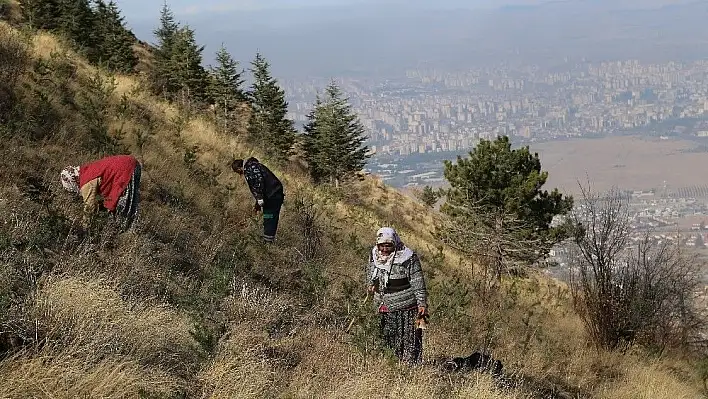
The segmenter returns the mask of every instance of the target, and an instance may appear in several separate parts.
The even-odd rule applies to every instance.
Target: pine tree
[[[21,2],[22,11],[25,17],[31,27],[37,29],[55,30],[58,26],[59,14],[59,0],[25,0]]]
[[[172,46],[172,52],[168,66],[169,74],[168,78],[169,86],[176,88],[178,94],[181,101],[184,105],[202,101],[205,95],[208,83],[208,76],[202,64],[202,53],[205,47],[197,45],[193,31],[188,25],[179,29],[173,39]]]
[[[292,120],[287,119],[288,105],[285,99],[285,92],[270,74],[270,65],[259,52],[252,62],[251,71],[254,77],[254,82],[248,95],[252,108],[248,130],[249,138],[263,147],[268,155],[272,157],[277,161],[284,161],[291,153],[295,139],[296,131]]]
[[[435,204],[439,198],[439,193],[432,189],[432,186],[426,185],[422,191],[418,195],[418,197],[427,207],[432,208]]]
[[[446,201],[440,209],[450,216],[450,224],[443,230],[444,240],[450,245],[483,261],[487,261],[498,281],[506,268],[520,264],[530,264],[545,256],[554,244],[568,237],[572,227],[567,224],[552,226],[553,218],[558,215],[566,215],[573,207],[573,198],[564,196],[556,189],[550,192],[541,189],[547,179],[548,173],[541,170],[541,163],[538,154],[531,154],[528,147],[513,149],[508,137],[502,136],[493,141],[483,140],[470,152],[468,158],[458,157],[457,162],[445,161],[444,175],[451,187],[446,191]]]
[[[96,36],[93,30],[94,26],[94,13],[88,0],[58,0],[58,14],[57,29],[73,41],[78,48],[90,57],[95,49]]]
[[[92,61],[103,65],[110,70],[125,72],[131,72],[137,64],[138,60],[132,48],[136,40],[135,36],[125,27],[125,23],[115,2],[111,0],[107,4],[102,0],[96,0],[95,11],[95,19],[96,51]]]
[[[532,225],[534,230],[548,230],[553,216],[566,213],[572,208],[572,198],[564,196],[556,190],[550,192],[540,190],[547,180],[548,172],[542,171],[540,159],[537,154],[531,154],[528,147],[512,149],[508,136],[502,136],[493,141],[483,140],[469,154],[469,158],[458,157],[457,163],[445,161],[445,177],[453,187],[447,194],[449,212],[454,214],[453,210],[459,206],[474,206],[489,213],[501,208],[514,214],[520,220],[528,221]]]
[[[168,97],[177,92],[177,87],[173,86],[170,77],[172,59],[174,43],[180,29],[179,23],[175,21],[174,14],[165,1],[161,10],[160,22],[160,26],[153,32],[157,39],[154,52],[155,60],[151,79],[154,93],[163,94]]]
[[[302,143],[302,148],[304,153],[304,157],[307,163],[311,178],[316,182],[320,182],[325,178],[327,174],[324,168],[326,164],[325,153],[317,149],[321,142],[319,133],[322,129],[319,128],[318,121],[324,120],[323,105],[320,95],[317,95],[313,108],[307,115],[308,122],[304,125],[304,131]]]
[[[73,42],[74,46],[86,56],[91,63],[103,64],[112,70],[129,71],[137,64],[137,58],[132,50],[132,46],[136,40],[135,36],[125,27],[125,23],[115,2],[111,0],[107,4],[102,0],[27,0],[22,3],[23,11],[31,26],[38,28],[52,30],[61,34]]]
[[[370,156],[367,152],[367,147],[363,144],[366,139],[364,127],[361,123],[337,84],[333,81],[326,89],[324,100],[318,98],[312,111],[308,116],[309,121],[305,128],[305,134],[304,143],[305,157],[309,165],[312,178],[317,182],[328,181],[336,186],[354,172],[361,170]]]
[[[210,72],[210,95],[216,107],[218,118],[221,120],[224,130],[228,130],[229,122],[235,118],[235,112],[239,102],[245,101],[245,95],[241,87],[244,82],[242,78],[243,69],[239,71],[239,66],[238,62],[234,60],[222,44],[221,48],[216,52],[216,67],[212,67]]]

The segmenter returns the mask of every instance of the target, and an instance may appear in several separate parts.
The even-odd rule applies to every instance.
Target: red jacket
[[[137,164],[136,158],[130,155],[117,155],[115,156],[109,156],[96,161],[81,165],[79,171],[79,184],[81,188],[88,182],[98,177],[101,177],[99,188],[99,192],[103,198],[103,206],[110,211],[115,211],[119,199],[128,185]]]

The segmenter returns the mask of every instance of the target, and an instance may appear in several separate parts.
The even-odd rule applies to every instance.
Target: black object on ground
[[[458,371],[467,371],[476,370],[485,372],[489,372],[496,377],[501,376],[503,367],[501,361],[493,359],[490,355],[483,354],[479,352],[475,352],[466,357],[455,357],[446,361],[443,365],[444,369],[451,372]]]

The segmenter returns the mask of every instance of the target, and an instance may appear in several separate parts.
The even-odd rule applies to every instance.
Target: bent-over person
[[[84,203],[84,210],[83,224],[86,228],[90,219],[102,206],[119,221],[125,230],[130,228],[137,214],[140,200],[140,181],[142,166],[133,155],[113,155],[78,166],[67,166],[60,172],[60,179],[63,187],[68,191],[81,196]]]
[[[244,177],[252,194],[256,201],[254,205],[254,210],[258,212],[262,210],[263,214],[263,238],[266,243],[274,243],[278,226],[280,213],[284,200],[284,189],[281,182],[270,169],[261,163],[254,157],[250,157],[245,161],[242,159],[237,159],[233,161],[231,166],[233,171]]]

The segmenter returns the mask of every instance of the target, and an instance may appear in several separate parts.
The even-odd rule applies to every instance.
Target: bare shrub
[[[295,215],[295,221],[297,224],[298,234],[301,241],[300,247],[298,251],[304,264],[315,260],[322,256],[322,240],[324,233],[321,218],[323,212],[312,198],[305,195],[298,195],[292,203],[293,211]]]
[[[331,226],[326,226],[323,218],[324,210],[310,194],[298,193],[291,205],[296,238],[298,245],[294,248],[298,255],[296,261],[301,279],[302,285],[299,291],[306,306],[311,306],[324,300],[327,294],[328,279],[325,274],[326,268],[324,264],[330,255],[323,240],[326,228],[332,231]]]
[[[13,79],[25,72],[27,64],[29,60],[29,49],[27,43],[18,32],[11,29],[5,25],[0,25],[0,36],[2,39],[0,46],[0,62],[4,66],[0,71],[0,77],[2,77],[1,84],[12,84],[16,82]]]
[[[456,217],[444,221],[437,229],[436,235],[445,243],[476,260],[484,266],[481,271],[485,282],[484,291],[495,291],[504,275],[515,273],[522,268],[532,264],[540,258],[550,249],[554,242],[546,237],[538,235],[529,235],[528,232],[534,228],[531,224],[520,219],[512,213],[502,210],[495,212],[490,212],[478,207],[458,207],[456,211]]]
[[[698,311],[696,294],[699,282],[699,263],[697,258],[680,253],[678,245],[654,237],[650,232],[641,233],[639,237],[633,239],[629,209],[626,196],[615,189],[604,195],[593,194],[589,189],[582,187],[582,201],[571,217],[579,227],[575,237],[574,255],[571,260],[571,285],[576,307],[593,341],[599,348],[614,349],[627,344],[637,343],[660,350],[670,347],[687,345],[696,337],[704,323],[703,315]]]
[[[237,322],[242,322],[247,321],[252,325],[260,323],[264,325],[278,318],[281,314],[292,312],[292,308],[291,301],[287,300],[284,296],[278,294],[271,288],[241,279],[234,278],[232,282],[232,290],[233,294],[225,299],[224,306],[232,321]]]

